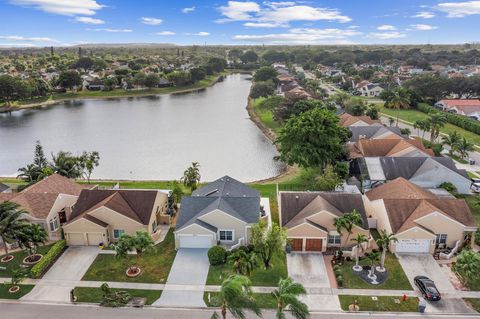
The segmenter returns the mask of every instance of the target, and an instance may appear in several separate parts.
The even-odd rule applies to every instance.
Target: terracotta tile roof
[[[398,153],[412,147],[425,154],[425,156],[434,156],[432,149],[427,149],[423,146],[422,142],[416,139],[390,139],[361,139],[355,143],[347,146],[351,158],[366,157],[385,157],[394,156]]]
[[[371,200],[386,199],[437,199],[437,196],[429,191],[422,188],[416,185],[401,177],[379,186],[368,191],[364,194]]]
[[[0,203],[2,203],[2,202],[10,200],[15,194],[11,193],[0,193]]]
[[[370,125],[375,124],[381,124],[380,120],[373,120],[368,116],[353,116],[347,113],[344,113],[338,117],[340,117],[339,125],[346,127],[350,126],[360,121],[362,121]]]
[[[480,99],[444,99],[438,102],[446,105],[450,107],[454,107],[475,106],[480,106]]]
[[[43,219],[47,217],[59,195],[58,193],[20,193],[11,199],[11,201],[17,203],[31,215],[38,219]]]

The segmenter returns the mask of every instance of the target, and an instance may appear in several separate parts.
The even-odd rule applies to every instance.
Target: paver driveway
[[[21,298],[24,300],[45,301],[66,302],[70,302],[70,290],[75,287],[75,281],[80,281],[98,254],[100,248],[93,246],[79,246],[77,247],[69,247],[48,271],[30,293]]]
[[[456,298],[456,293],[455,289],[434,258],[428,254],[417,254],[407,255],[399,254],[398,257],[400,263],[412,286],[418,293],[418,289],[414,283],[414,277],[421,275],[426,276],[433,280],[438,289],[443,296],[442,300],[438,302],[428,302],[427,305],[426,312],[460,313],[474,312],[469,308],[461,298]]]
[[[206,306],[203,300],[204,289],[209,269],[209,263],[207,253],[209,249],[182,248],[178,250],[164,289],[161,296],[157,301],[153,303],[153,306],[175,306],[202,307]]]
[[[306,288],[328,288],[326,289],[319,289],[323,291],[329,291],[330,285],[324,260],[323,255],[316,253],[289,253],[287,257],[288,274],[293,280],[302,284]],[[339,310],[340,306],[338,297],[330,293],[328,294],[309,294],[301,298],[308,305],[310,310]]]

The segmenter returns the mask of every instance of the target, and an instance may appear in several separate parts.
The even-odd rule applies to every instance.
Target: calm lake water
[[[0,176],[16,175],[17,169],[32,161],[35,140],[40,140],[47,154],[61,150],[67,150],[75,153],[94,150],[99,151],[101,157],[100,166],[93,172],[94,178],[162,180],[179,179],[183,174],[184,169],[193,161],[200,162],[202,180],[211,181],[226,174],[245,182],[268,178],[277,175],[283,168],[283,164],[274,161],[273,157],[277,154],[276,149],[250,119],[246,110],[247,98],[251,83],[246,75],[234,74],[214,86],[200,92],[177,95],[166,95],[151,97],[102,100],[79,100],[39,109],[32,109],[0,114]]]

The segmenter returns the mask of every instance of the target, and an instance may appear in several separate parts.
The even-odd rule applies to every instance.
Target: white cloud
[[[437,10],[447,13],[447,17],[456,18],[464,17],[470,15],[475,15],[480,14],[480,1],[466,1],[464,2],[453,2],[439,3],[436,7]]]
[[[271,28],[282,27],[287,26],[287,25],[275,23],[273,22],[247,22],[243,24],[245,27],[260,28]]]
[[[193,33],[189,35],[200,36],[208,36],[211,34],[208,32],[200,31],[202,32],[194,33]]]
[[[398,29],[395,26],[391,25],[382,25],[378,27],[377,26],[377,30],[386,31],[393,31]]]
[[[430,25],[422,24],[414,24],[410,26],[415,30],[420,31],[428,31],[437,29],[438,27]]]
[[[142,23],[148,25],[160,25],[163,21],[162,19],[149,17],[142,17],[141,20]]]
[[[190,7],[187,7],[182,9],[182,13],[188,14],[189,13],[195,11],[196,7],[194,6]]]
[[[170,31],[160,31],[162,32],[158,32],[154,33],[155,35],[164,36],[169,36],[174,35],[177,33]]]
[[[221,6],[219,9],[222,15],[228,18],[221,20],[221,22],[232,21],[240,21],[249,20],[253,19],[252,13],[260,12],[260,5],[255,2],[250,2],[228,1],[228,6]]]
[[[417,18],[430,19],[435,17],[435,14],[431,12],[425,11],[421,11],[423,12],[419,12],[413,16],[413,18]]]
[[[134,31],[130,29],[120,29],[102,28],[98,28],[96,29],[85,29],[88,31],[104,32],[119,33],[129,33]]]
[[[62,15],[89,15],[87,16],[93,15],[99,10],[105,6],[100,4],[95,0],[11,0],[11,3],[22,6],[31,7],[45,12]]]
[[[23,41],[42,42],[59,42],[56,40],[51,38],[45,37],[31,37],[19,36],[13,35],[15,36],[0,36],[1,41],[2,40],[17,41]]]
[[[382,40],[397,39],[406,37],[406,34],[400,32],[394,31],[390,32],[378,32],[370,33],[368,36],[368,38],[372,38]]]
[[[81,23],[90,24],[100,25],[101,24],[105,24],[105,21],[103,20],[90,17],[75,17],[75,19],[74,20]]]
[[[0,43],[0,47],[6,47],[4,48],[13,47],[37,47],[38,45],[30,43]]]

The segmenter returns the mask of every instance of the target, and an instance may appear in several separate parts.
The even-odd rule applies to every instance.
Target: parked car
[[[480,193],[480,183],[472,183],[470,189],[475,193]]]
[[[441,295],[437,288],[432,280],[425,276],[416,276],[414,279],[415,284],[419,289],[425,299],[431,301],[437,301],[441,300]]]

